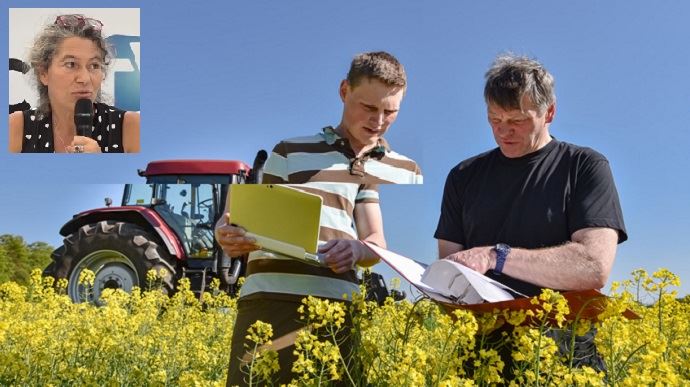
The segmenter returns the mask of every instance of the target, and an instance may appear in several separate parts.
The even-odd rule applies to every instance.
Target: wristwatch
[[[493,249],[496,253],[496,264],[494,270],[495,273],[500,274],[502,273],[505,262],[511,250],[510,246],[504,243],[497,243]]]

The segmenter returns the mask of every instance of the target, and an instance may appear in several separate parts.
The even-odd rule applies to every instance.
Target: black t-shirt
[[[553,139],[546,146],[535,152],[519,158],[507,158],[497,148],[464,161],[451,170],[446,181],[440,217],[435,238],[459,243],[466,249],[505,243],[512,247],[531,249],[556,246],[569,241],[573,232],[588,227],[607,227],[617,230],[619,244],[627,239],[620,203],[608,162],[604,156],[589,148],[580,147]],[[505,275],[496,275],[490,270],[487,275],[526,295],[540,294],[541,288]]]

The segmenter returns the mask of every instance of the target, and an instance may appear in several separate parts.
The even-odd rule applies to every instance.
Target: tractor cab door
[[[214,227],[218,204],[214,184],[155,184],[155,197],[157,203],[153,207],[173,230],[179,238],[184,248],[188,258],[212,258],[214,254]]]

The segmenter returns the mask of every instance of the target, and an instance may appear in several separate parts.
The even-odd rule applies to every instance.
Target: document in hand
[[[464,266],[448,260],[438,260],[430,265],[423,264],[372,244],[365,241],[364,243],[382,260],[418,289],[430,298],[443,304],[448,309],[461,308],[482,313],[491,313],[496,310],[522,310],[537,309],[536,305],[532,304],[530,299],[500,283]],[[585,319],[596,320],[597,316],[605,309],[607,297],[595,289],[586,290],[562,292],[570,307],[570,314],[566,316],[566,320]],[[625,310],[622,315],[629,319],[639,319],[636,314],[630,310]],[[513,293],[522,297],[514,298]]]
[[[447,260],[438,260],[428,266],[379,247],[368,242],[364,242],[374,253],[412,284],[429,297],[437,301],[454,304],[476,304],[486,302],[495,302],[513,300],[514,296],[511,293],[520,295],[516,291],[461,264]]]

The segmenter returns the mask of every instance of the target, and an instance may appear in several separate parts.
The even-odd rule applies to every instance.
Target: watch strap
[[[502,274],[504,265],[508,255],[511,250],[510,246],[504,243],[497,243],[493,249],[496,253],[496,264],[494,270],[494,272],[498,274]]]

